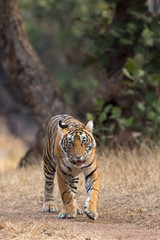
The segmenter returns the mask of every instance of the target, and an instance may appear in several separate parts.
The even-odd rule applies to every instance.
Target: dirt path
[[[91,220],[84,214],[74,219],[69,219],[61,220],[57,218],[58,213],[42,213],[44,179],[43,178],[42,166],[14,171],[0,176],[0,239],[5,240],[30,240],[75,239],[94,240],[98,239],[111,240],[160,240],[160,162],[160,154],[152,156],[150,152],[142,157],[138,155],[127,153],[128,159],[124,161],[125,157],[118,155],[100,159],[99,164],[99,170],[101,181],[101,186],[99,203],[98,207],[99,217],[95,222]],[[78,197],[79,206],[82,208],[86,198],[86,193],[84,187],[84,179],[81,175]],[[57,185],[55,182],[55,197],[58,208],[61,209],[62,205]]]
[[[159,226],[155,227],[147,227],[143,225],[136,225],[133,223],[110,223],[109,219],[105,215],[100,216],[98,220],[94,222],[86,217],[85,215],[79,216],[76,219],[60,220],[57,218],[57,214],[44,214],[40,211],[38,207],[34,206],[34,210],[29,209],[24,205],[22,210],[22,206],[17,206],[17,210],[11,209],[7,209],[3,208],[0,212],[1,216],[0,227],[0,239],[4,240],[17,239],[35,239],[39,240],[44,239],[87,239],[85,240],[94,239],[119,240],[160,240],[160,230]]]

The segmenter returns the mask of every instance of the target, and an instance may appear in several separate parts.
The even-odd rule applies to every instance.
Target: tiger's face
[[[78,166],[82,166],[86,161],[91,156],[93,151],[95,150],[96,144],[92,134],[93,127],[93,123],[94,122],[90,121],[84,126],[75,126],[69,127],[65,125],[64,126],[62,122],[59,124],[62,137],[61,136],[60,147],[61,147],[64,154],[73,165]]]

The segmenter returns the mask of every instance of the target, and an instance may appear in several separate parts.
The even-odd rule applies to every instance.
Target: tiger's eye
[[[85,148],[87,149],[85,150],[90,151],[91,150],[91,146],[89,146]]]
[[[69,149],[66,147],[64,147],[64,151],[69,152]]]
[[[72,138],[70,137],[66,140],[69,142],[73,141],[72,140]]]
[[[87,141],[86,137],[83,137],[82,139],[82,143],[85,143]]]

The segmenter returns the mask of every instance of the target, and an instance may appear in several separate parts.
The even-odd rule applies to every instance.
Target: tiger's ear
[[[67,125],[60,120],[59,123],[60,128],[64,129],[68,127],[68,125]]]
[[[85,128],[87,131],[92,133],[94,125],[92,120],[90,120],[85,126]]]

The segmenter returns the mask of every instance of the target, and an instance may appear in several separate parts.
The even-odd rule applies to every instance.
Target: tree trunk
[[[43,144],[43,140],[45,132],[46,124],[51,116],[56,114],[70,112],[69,107],[65,104],[60,90],[55,80],[52,75],[49,71],[42,63],[39,58],[37,54],[32,47],[27,38],[23,25],[18,5],[16,0],[1,0],[0,3],[0,60],[9,78],[20,90],[23,94],[26,101],[32,109],[38,124],[38,129],[36,141],[35,145],[26,155],[21,161],[20,165],[24,165],[26,163],[32,162],[38,155],[42,153]]]
[[[147,2],[150,12],[151,12],[156,16],[160,15],[160,0],[148,0]]]

